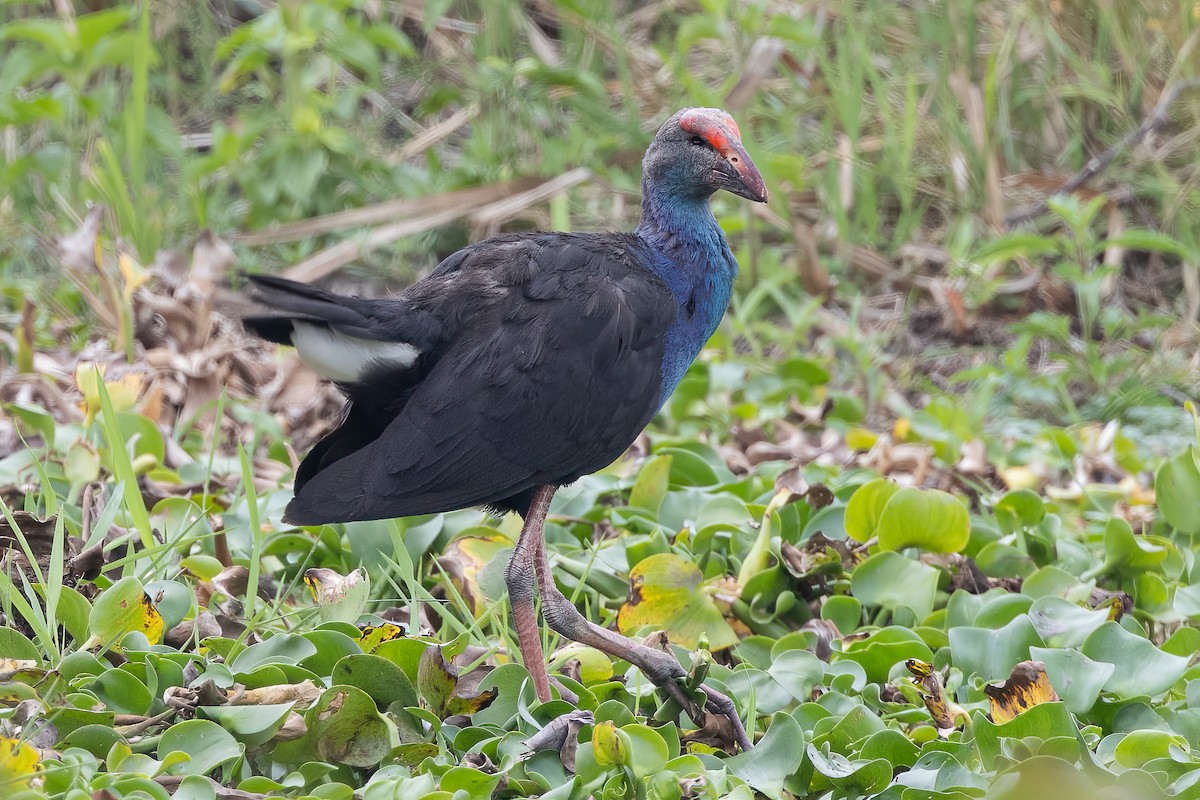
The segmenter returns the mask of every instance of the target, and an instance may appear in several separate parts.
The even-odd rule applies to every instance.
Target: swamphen
[[[285,520],[304,525],[427,514],[480,505],[518,512],[525,523],[505,574],[520,648],[540,700],[551,698],[534,605],[535,589],[540,590],[543,616],[552,630],[635,664],[695,718],[700,712],[678,681],[685,673],[674,657],[591,623],[558,590],[549,567],[541,529],[555,489],[610,464],[623,453],[662,406],[725,314],[738,266],[708,203],[720,188],[757,202],[767,201],[765,183],[744,148],[734,119],[719,109],[689,108],[676,113],[659,129],[643,160],[642,220],[634,233],[528,233],[500,236],[466,247],[444,260],[431,274],[392,299],[345,297],[276,277],[251,276],[257,299],[278,313],[244,319],[247,328],[265,339],[294,346],[306,364],[339,386],[350,400],[342,424],[314,447],[298,469]],[[730,699],[704,686],[708,707],[730,719],[741,748],[750,745]]]

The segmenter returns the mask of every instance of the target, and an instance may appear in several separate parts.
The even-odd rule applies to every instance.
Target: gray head
[[[763,179],[744,148],[737,125],[727,112],[713,108],[688,108],[678,112],[665,122],[650,145],[643,160],[643,187],[645,193],[666,193],[705,200],[720,188],[756,202],[767,202],[767,192]]]

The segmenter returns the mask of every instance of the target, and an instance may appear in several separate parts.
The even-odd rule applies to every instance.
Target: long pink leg
[[[555,486],[539,486],[534,493],[529,510],[525,516],[522,530],[505,572],[505,578],[522,660],[532,679],[538,699],[543,703],[551,700],[550,683],[540,638],[540,629],[534,604],[539,552],[544,552],[542,529]]]

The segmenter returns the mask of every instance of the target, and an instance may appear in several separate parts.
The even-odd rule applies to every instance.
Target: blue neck
[[[660,408],[679,383],[688,367],[717,328],[729,303],[738,265],[709,205],[709,196],[691,197],[643,185],[642,220],[636,231],[637,235],[649,244],[655,257],[648,266],[669,288],[679,308],[678,317],[667,333],[661,378]]]

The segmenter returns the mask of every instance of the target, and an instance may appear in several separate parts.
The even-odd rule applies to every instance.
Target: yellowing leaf
[[[380,625],[369,625],[362,628],[359,639],[359,645],[364,653],[371,653],[385,642],[403,637],[403,628],[395,623],[387,622]]]
[[[326,568],[310,568],[304,572],[303,581],[308,585],[316,603],[320,606],[332,605],[345,599],[348,593],[352,589],[364,579],[364,574],[359,570],[355,570],[344,576],[334,570]]]
[[[592,740],[595,760],[598,764],[608,766],[621,766],[630,763],[630,751],[632,743],[628,734],[617,728],[614,722],[610,720],[599,723],[593,727]]]
[[[127,253],[121,253],[118,257],[118,266],[124,281],[124,295],[127,300],[132,297],[133,293],[149,279],[149,273]]]
[[[81,361],[76,367],[75,378],[77,386],[84,399],[82,407],[86,415],[85,424],[89,426],[101,409],[100,402],[99,381],[104,379],[106,373],[107,365]],[[119,412],[128,411],[134,408],[142,387],[144,377],[142,373],[131,373],[112,381],[104,380],[104,384],[114,411]]]
[[[364,570],[356,569],[344,576],[331,569],[325,568],[312,568],[305,571],[303,580],[309,587],[318,608],[320,618],[327,622],[336,621],[353,623],[361,615],[369,598],[370,582]]]
[[[470,605],[475,618],[479,618],[486,612],[489,602],[479,583],[481,571],[504,550],[512,546],[512,542],[501,534],[459,536],[448,545],[444,554],[438,560],[439,566],[444,570],[459,593]]]
[[[140,601],[141,622],[140,629],[151,645],[160,644],[164,631],[164,622],[163,618],[157,609],[154,601],[147,593],[143,592]]]
[[[660,553],[642,560],[630,573],[630,598],[618,612],[618,626],[622,633],[630,635],[647,626],[668,632],[672,641],[693,650],[706,635],[712,650],[717,651],[737,644],[738,637],[713,600],[714,584],[704,582],[701,570],[688,559],[674,553]]]
[[[117,644],[126,635],[135,631],[141,631],[152,645],[161,642],[164,626],[163,618],[156,608],[154,599],[148,596],[137,579],[131,576],[122,579],[98,595],[90,613],[88,626],[91,636],[83,649]]]
[[[29,787],[31,779],[37,770],[39,762],[38,751],[28,743],[0,736],[0,789],[3,789],[5,794],[16,789]]]
[[[990,701],[992,721],[999,725],[1011,720],[1022,712],[1042,703],[1054,701],[1059,699],[1051,686],[1043,663],[1038,661],[1024,661],[1016,665],[1006,682],[984,686],[984,691]]]
[[[847,446],[854,451],[869,451],[877,442],[879,438],[878,434],[862,427],[854,427],[847,431],[844,438]]]
[[[1010,490],[1017,490],[1021,489],[1034,490],[1039,486],[1040,480],[1036,473],[1027,466],[1016,466],[998,470],[999,476]]]

